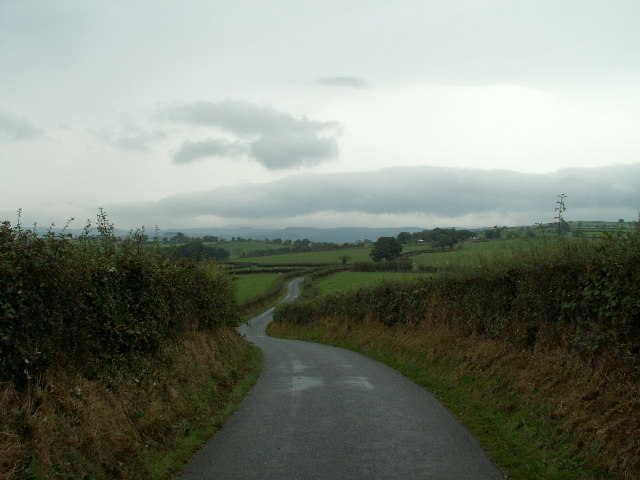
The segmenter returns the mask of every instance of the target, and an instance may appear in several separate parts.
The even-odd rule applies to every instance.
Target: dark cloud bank
[[[246,102],[229,100],[221,102],[199,102],[160,109],[158,116],[161,120],[190,125],[216,128],[235,138],[234,142],[212,137],[184,142],[172,157],[173,163],[186,164],[207,158],[223,157],[232,158],[245,156],[253,159],[268,169],[276,170],[317,164],[336,157],[338,153],[336,136],[339,132],[339,125],[335,122],[325,122],[310,120],[305,117],[296,117],[269,107],[259,106]]]
[[[291,217],[303,218],[308,215],[340,213],[406,215],[414,214],[438,217],[459,225],[459,217],[466,217],[465,227],[489,225],[497,216],[507,223],[528,224],[553,221],[555,202],[560,192],[567,195],[567,219],[602,220],[635,219],[640,208],[640,164],[622,166],[566,169],[547,174],[528,174],[502,170],[487,170],[432,167],[401,167],[368,172],[341,173],[317,175],[296,175],[269,183],[219,187],[207,192],[174,195],[156,202],[114,206],[109,209],[119,218],[135,224],[188,225],[196,219],[209,216],[243,221],[249,225],[253,222],[268,220],[274,225],[286,226],[281,223]]]

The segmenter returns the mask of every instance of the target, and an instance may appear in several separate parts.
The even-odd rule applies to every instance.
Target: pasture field
[[[278,273],[256,273],[252,274],[238,275],[233,278],[233,284],[235,288],[235,294],[237,302],[240,304],[249,300],[253,299],[266,292],[274,286],[282,274]]]
[[[356,289],[360,287],[386,281],[410,281],[420,277],[421,278],[433,275],[426,273],[388,272],[353,272],[347,271],[338,273],[313,282],[317,289],[318,294],[322,295],[333,292],[342,292]]]
[[[371,261],[370,253],[372,247],[352,247],[332,250],[305,252],[296,252],[264,256],[251,257],[233,258],[234,262],[250,263],[258,265],[315,264],[342,264],[340,257],[344,255],[351,257],[348,261],[348,265],[357,262],[366,262]],[[428,249],[430,245],[408,245],[404,247],[403,253]]]
[[[467,242],[460,250],[427,253],[410,257],[413,262],[414,268],[421,266],[442,267],[474,264],[477,265],[484,261],[490,261],[497,256],[511,253],[516,250],[528,249],[533,245],[538,245],[545,241],[539,237],[533,239],[515,239],[495,240],[483,242]]]
[[[252,241],[214,242],[204,242],[205,245],[225,248],[230,254],[229,258],[234,259],[243,254],[248,254],[253,251],[279,248],[282,246],[259,240],[250,240]]]
[[[530,244],[534,244],[544,240],[537,238],[528,240],[522,239],[514,239],[484,242],[468,242],[460,250],[429,253],[409,257],[413,260],[415,266],[426,265],[439,267],[479,261],[482,255],[486,258],[518,248],[528,248]],[[341,264],[340,256],[346,255],[350,257],[348,264],[359,262],[370,262],[371,247],[354,247],[333,250],[309,252],[296,252],[266,256],[234,258],[234,262],[248,263],[258,265],[313,264]],[[431,244],[421,245],[406,245],[402,253],[407,253],[429,249]],[[234,243],[225,245],[234,245]]]
[[[245,263],[270,265],[279,264],[341,264],[340,257],[344,255],[351,257],[348,264],[355,262],[370,261],[371,259],[369,255],[371,248],[367,247],[354,247],[341,249],[321,251],[288,253],[268,256],[246,257],[235,259],[234,261]]]

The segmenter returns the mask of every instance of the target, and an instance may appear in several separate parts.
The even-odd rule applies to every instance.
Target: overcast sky
[[[19,207],[26,223],[62,225],[71,216],[77,228],[104,206],[117,227],[292,226],[454,226],[473,227],[500,224],[530,224],[553,220],[556,195],[566,193],[568,220],[634,220],[640,209],[640,8],[639,0],[235,0],[111,0],[0,0],[0,219],[14,220]]]

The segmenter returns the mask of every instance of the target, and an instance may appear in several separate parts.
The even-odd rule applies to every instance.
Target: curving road
[[[491,464],[467,430],[428,392],[389,367],[351,351],[313,343],[272,338],[265,335],[265,327],[271,319],[271,309],[241,327],[239,331],[264,351],[264,369],[260,378],[238,410],[215,436],[197,453],[178,478],[183,480],[240,479],[280,480],[377,479],[481,480],[503,478],[498,469]],[[300,279],[291,282],[286,301],[298,296]]]

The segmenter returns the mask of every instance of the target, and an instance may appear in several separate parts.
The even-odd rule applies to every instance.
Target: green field
[[[322,251],[290,253],[266,256],[250,257],[246,257],[234,259],[234,261],[245,263],[270,265],[279,264],[341,264],[340,257],[344,255],[351,257],[348,263],[352,264],[353,262],[370,261],[371,259],[369,255],[371,248],[361,248],[356,247],[350,248]]]
[[[238,303],[242,303],[257,297],[261,294],[267,292],[278,280],[282,275],[278,273],[258,273],[254,274],[238,275],[234,277],[234,285],[236,289],[236,299]]]
[[[468,242],[460,250],[430,253],[423,254],[410,257],[416,267],[423,265],[438,267],[476,262],[480,262],[480,258],[489,259],[493,256],[519,248],[529,248],[529,246],[543,241],[542,239],[537,238],[532,240],[514,239],[485,242]],[[234,258],[234,262],[238,262],[259,265],[314,264],[341,264],[340,256],[346,255],[350,257],[348,264],[352,264],[356,262],[370,262],[371,247],[359,248],[349,248],[323,251],[290,253],[266,256]],[[406,253],[428,249],[431,247],[427,245],[406,245],[402,253]],[[250,243],[261,243],[259,242],[246,242]]]
[[[269,265],[284,264],[342,264],[340,257],[346,255],[350,257],[347,264],[352,264],[355,262],[366,262],[371,261],[370,253],[372,247],[352,247],[332,250],[305,252],[295,252],[265,256],[234,258],[234,262]],[[409,245],[404,247],[403,253],[427,249],[429,245]]]
[[[385,281],[409,281],[418,278],[422,278],[432,275],[428,274],[393,272],[351,272],[347,271],[338,273],[318,280],[314,283],[320,295],[332,292],[339,292],[353,290],[359,287]]]
[[[423,254],[410,257],[413,262],[415,268],[421,266],[441,267],[473,264],[477,264],[483,261],[490,261],[497,256],[508,254],[518,249],[527,249],[534,245],[544,242],[544,240],[539,238],[533,239],[518,239],[498,240],[483,242],[467,242],[460,250],[429,253]]]

